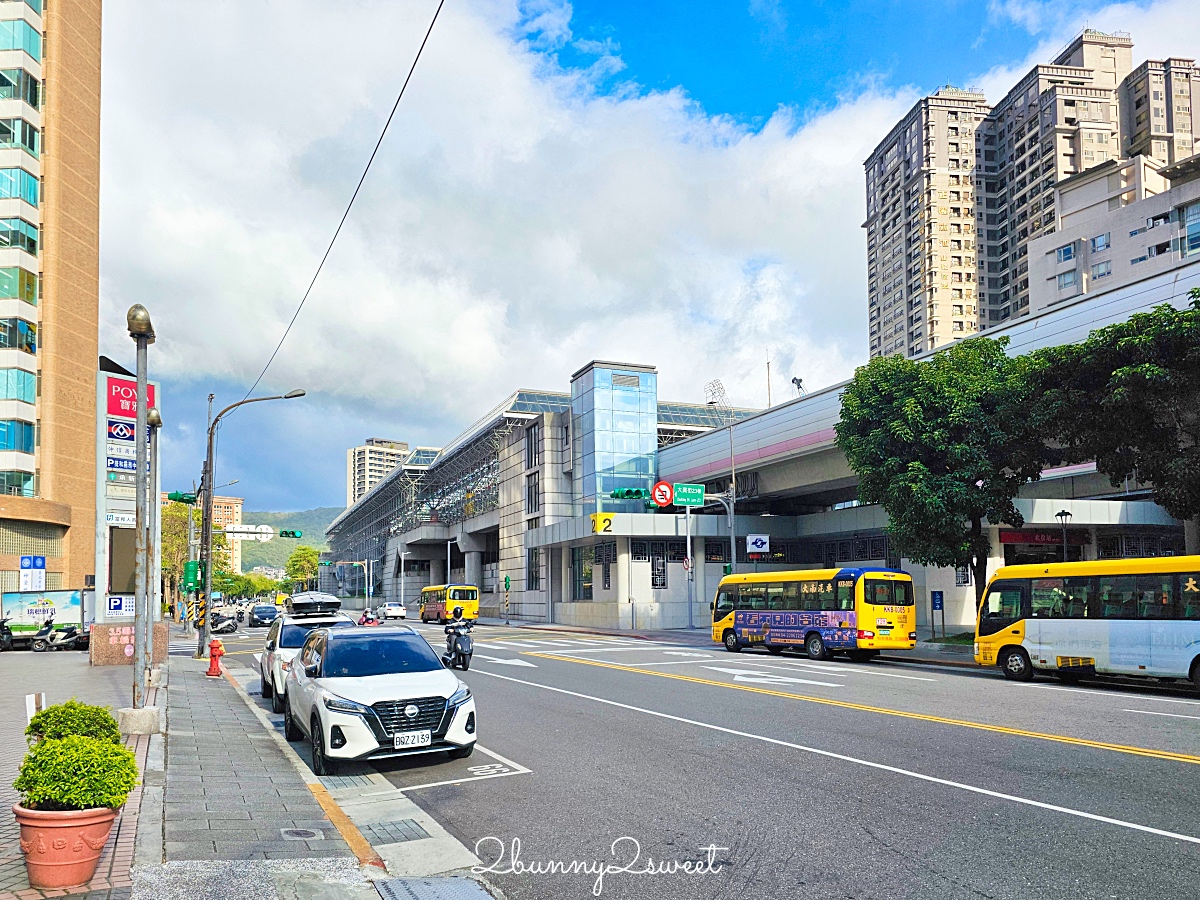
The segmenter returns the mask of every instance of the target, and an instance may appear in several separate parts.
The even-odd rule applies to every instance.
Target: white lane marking
[[[443,786],[531,773],[530,769],[512,761],[476,743],[475,749],[495,759],[505,771],[500,771],[490,766],[474,766],[469,769],[479,770],[479,773],[459,778],[402,787],[393,789],[403,792],[439,786]],[[390,793],[390,791],[374,792],[360,796],[370,796],[377,793]]]
[[[531,649],[536,646],[531,643],[512,641],[506,641],[492,640],[494,641],[480,642],[480,643],[490,647],[497,647],[505,649],[515,648],[522,649]]]
[[[1022,797],[991,790],[881,763],[804,745],[634,706],[557,687],[532,682],[488,672],[480,672],[490,677],[583,699],[684,724],[797,750],[819,756],[908,777],[927,782],[1080,818],[1200,845],[1200,837],[1183,834]]]
[[[936,682],[938,679],[869,670],[865,668],[846,666],[838,664],[836,668],[845,669],[849,673],[929,682]],[[834,666],[826,666],[796,662],[785,660],[779,660],[779,662],[798,668],[821,672],[825,674],[845,674],[833,671]]]
[[[704,659],[684,660],[679,660],[660,662],[653,662],[637,663],[637,667],[652,667],[676,665],[696,665],[704,663],[706,659],[710,660],[714,657],[708,657]],[[599,662],[606,662],[612,665],[623,666],[625,664],[614,661],[596,660]]]
[[[710,654],[692,652],[682,651],[671,651],[663,651],[664,655],[699,658],[712,658]]]
[[[751,660],[739,660],[730,664],[734,665],[758,667],[756,668],[772,669],[780,671],[795,671],[798,669],[805,671],[811,671],[806,667],[775,665],[765,662],[759,662]],[[848,674],[824,669],[816,669],[828,676],[847,678]]]
[[[842,684],[834,683],[776,675],[764,672],[749,671],[738,669],[710,666],[703,666],[705,668],[734,676],[734,681],[770,684],[805,684],[829,687],[842,687]]]
[[[1119,693],[1121,688],[1133,687],[1129,685],[1113,684],[1115,691],[1104,691],[1080,688],[1073,688],[1039,684],[1032,684],[1016,682],[1016,686],[1026,688],[1060,691],[1095,695],[1112,698],[1119,698],[1131,696],[1128,692]],[[1196,701],[1180,699],[1159,697],[1137,694],[1139,700],[1200,706],[1200,701]]]
[[[1157,716],[1196,720],[1200,720],[1200,716],[1194,716],[1168,713],[1144,710],[1124,709],[1124,712],[1145,714]]]
[[[637,646],[603,647],[579,649],[555,649],[556,655],[567,656],[573,656],[577,654],[590,653],[631,652],[651,650],[663,650],[662,645],[651,647]]]
[[[474,657],[498,664],[502,664],[526,667],[537,667],[537,665],[521,659],[507,659],[488,656],[475,652]]]

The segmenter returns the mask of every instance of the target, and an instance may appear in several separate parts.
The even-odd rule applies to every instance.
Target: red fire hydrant
[[[220,640],[214,638],[209,644],[210,660],[210,664],[208,669],[205,674],[211,677],[220,677],[221,674],[219,661],[221,656],[225,655],[225,651]]]

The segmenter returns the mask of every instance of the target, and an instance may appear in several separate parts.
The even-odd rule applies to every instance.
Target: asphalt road
[[[1190,691],[1098,684],[1067,687],[1051,681],[1011,684],[994,672],[902,664],[829,662],[694,646],[521,629],[479,628],[474,667],[461,675],[478,698],[480,748],[469,760],[428,759],[380,765],[379,770],[494,867],[488,877],[513,900],[564,900],[594,896],[665,899],[793,897],[805,893],[858,898],[1194,898],[1200,893],[1200,697]],[[263,637],[241,634],[225,644],[234,653],[254,653]],[[439,649],[441,629],[416,625]],[[700,871],[680,872],[684,860]]]

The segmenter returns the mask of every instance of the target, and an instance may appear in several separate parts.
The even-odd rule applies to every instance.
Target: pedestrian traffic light
[[[621,500],[650,500],[650,491],[646,489],[622,488],[611,492],[611,498]]]
[[[302,531],[294,530],[281,530],[278,535],[283,538],[301,538],[303,533]]]
[[[733,566],[730,562],[723,565],[723,575],[733,575]]]
[[[196,503],[197,497],[196,493],[191,493],[174,491],[168,493],[167,497],[169,501],[183,503],[188,505],[192,505]]]
[[[199,561],[188,561],[184,563],[183,576],[183,591],[188,592],[198,590],[200,586],[200,565]]]

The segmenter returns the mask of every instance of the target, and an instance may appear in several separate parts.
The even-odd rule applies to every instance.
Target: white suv
[[[395,601],[385,602],[380,610],[381,616],[384,619],[396,618],[407,619],[407,612],[404,605]]]
[[[284,713],[284,684],[288,668],[300,649],[309,633],[315,628],[337,628],[347,626],[356,626],[356,622],[347,615],[336,613],[325,615],[284,615],[277,618],[271,625],[265,646],[259,660],[261,686],[260,693],[263,698],[272,700],[272,712]]]
[[[366,629],[319,628],[311,632],[287,673],[284,730],[288,741],[311,740],[314,774],[335,775],[339,761],[366,760],[446,751],[455,759],[471,756],[477,738],[475,702],[468,687],[446,668],[427,642],[409,626],[384,626]]]

